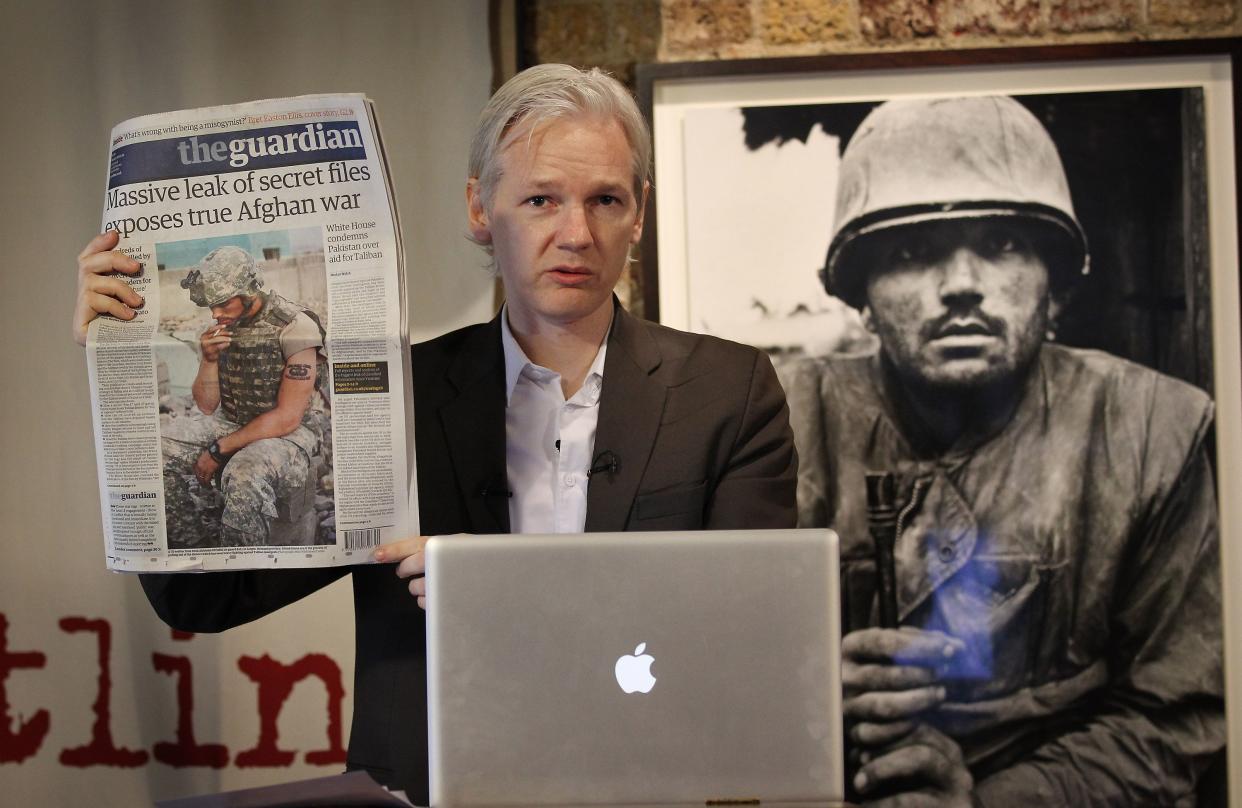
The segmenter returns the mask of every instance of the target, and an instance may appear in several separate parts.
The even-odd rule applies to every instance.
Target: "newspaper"
[[[144,265],[137,277],[120,274],[146,301],[131,322],[103,316],[90,323],[87,352],[107,564],[118,571],[178,571],[325,566],[366,562],[377,544],[418,533],[403,249],[388,169],[372,105],[363,95],[314,95],[146,116],[123,122],[113,129],[102,227],[120,233],[118,249]]]

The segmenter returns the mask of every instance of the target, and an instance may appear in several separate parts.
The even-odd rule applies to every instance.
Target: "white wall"
[[[0,90],[8,107],[2,114],[0,178],[6,257],[0,269],[0,508],[7,526],[0,566],[0,613],[8,624],[0,646],[0,757],[11,756],[17,727],[46,710],[50,727],[35,754],[20,763],[0,761],[0,803],[15,805],[137,805],[155,799],[333,773],[341,767],[302,764],[304,753],[326,746],[325,688],[303,681],[281,714],[280,747],[297,752],[296,765],[240,769],[232,758],[258,741],[255,686],[237,666],[239,656],[270,657],[287,664],[311,652],[326,654],[341,668],[346,688],[345,733],[352,690],[352,624],[347,585],[339,585],[258,624],[218,637],[175,639],[151,614],[135,579],[105,572],[83,354],[69,339],[68,319],[75,290],[75,255],[99,227],[110,126],[137,114],[311,92],[362,91],[375,100],[391,158],[409,259],[412,338],[421,339],[491,315],[492,286],[479,253],[464,240],[463,191],[468,134],[490,83],[486,0],[402,0],[215,2],[8,0],[1,5]],[[192,659],[197,742],[226,744],[231,760],[224,769],[173,767],[150,759],[155,743],[176,740],[175,679],[152,668],[153,651]],[[75,767],[60,762],[61,751],[92,740],[101,672],[96,633],[64,631],[59,621],[73,617],[105,620],[111,629],[109,730],[114,746],[147,752],[144,765]],[[5,652],[43,655],[7,660],[36,665],[7,671]]]

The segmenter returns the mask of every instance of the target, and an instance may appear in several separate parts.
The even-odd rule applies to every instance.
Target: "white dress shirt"
[[[510,530],[514,533],[583,533],[586,518],[588,470],[591,466],[597,424],[607,340],[603,340],[581,388],[566,402],[558,373],[531,362],[513,337],[504,311],[501,317],[507,395],[506,418],[506,453],[508,482],[512,495],[509,501]]]

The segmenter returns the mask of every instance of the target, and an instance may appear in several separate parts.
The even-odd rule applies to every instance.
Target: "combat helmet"
[[[201,307],[216,306],[238,295],[251,296],[263,292],[263,284],[251,255],[244,249],[234,246],[223,246],[209,252],[179,283],[182,288],[189,290],[191,301]]]
[[[852,260],[858,243],[870,234],[891,228],[945,219],[1015,217],[1044,223],[1056,260],[1045,258],[1054,288],[1089,271],[1086,238],[1074,212],[1065,171],[1053,141],[1037,118],[1011,97],[993,96],[890,101],[876,108],[864,120],[844,151],[839,170],[833,233],[821,279],[827,291],[859,309],[865,304],[867,268]]]

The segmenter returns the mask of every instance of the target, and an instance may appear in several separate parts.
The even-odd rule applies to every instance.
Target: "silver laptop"
[[[698,803],[710,801],[823,802],[843,799],[838,550],[837,536],[827,529],[436,537],[427,544],[430,801],[437,808],[460,806]]]

